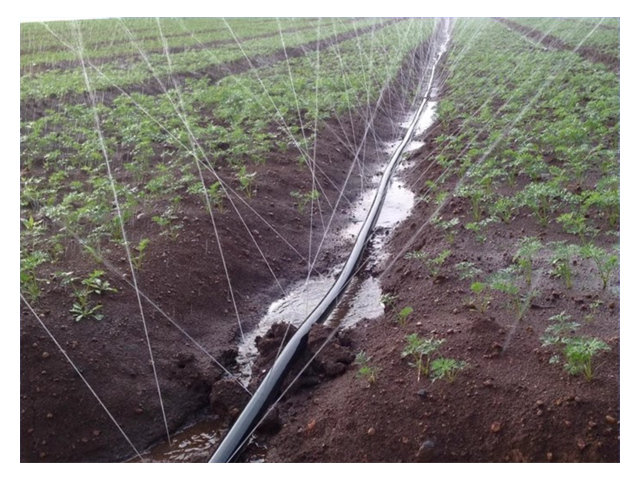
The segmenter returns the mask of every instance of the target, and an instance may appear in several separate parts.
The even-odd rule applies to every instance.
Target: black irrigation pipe
[[[234,461],[240,453],[245,442],[278,394],[278,390],[293,363],[306,348],[309,333],[313,325],[325,321],[339,302],[356,272],[366,246],[371,238],[393,175],[407,145],[412,138],[415,127],[427,103],[438,63],[445,49],[441,48],[436,54],[431,70],[430,78],[420,106],[416,112],[402,141],[395,151],[385,170],[371,207],[362,226],[350,255],[339,276],[329,291],[307,318],[284,348],[243,411],[209,461],[209,463],[224,463]],[[444,30],[448,29],[448,22],[445,20]],[[447,39],[445,39],[441,47],[446,47]],[[438,34],[436,29],[436,39]]]

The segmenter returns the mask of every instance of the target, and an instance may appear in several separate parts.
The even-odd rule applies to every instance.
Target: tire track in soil
[[[619,76],[620,70],[620,62],[619,58],[602,52],[595,48],[582,46],[576,49],[555,36],[541,32],[541,31],[504,18],[492,18],[498,22],[504,24],[531,39],[551,48],[568,51],[576,52],[584,59],[590,62],[603,64],[611,71]]]
[[[81,62],[78,60],[65,60],[60,62],[38,64],[34,66],[21,68],[21,75],[28,73],[39,73],[47,71],[57,70],[61,71],[81,67]],[[168,54],[176,54],[202,50],[237,43],[233,37],[226,39],[221,39],[203,43],[170,47],[168,49]],[[120,61],[124,64],[128,63],[132,64],[140,61],[138,52],[131,52],[129,53],[120,54],[109,56],[96,57],[89,60],[94,65],[99,66]],[[272,37],[279,35],[280,31],[275,31],[247,37],[239,37],[238,39],[242,41],[246,41]],[[286,29],[282,29],[282,33],[293,33],[307,30],[317,28],[316,24],[303,27],[294,27]],[[162,48],[145,51],[145,54],[161,54],[165,52]],[[129,41],[122,41],[121,43],[132,43]]]
[[[331,47],[367,33],[381,29],[393,24],[408,20],[405,18],[395,18],[381,23],[365,27],[320,41],[314,41],[294,47],[280,50],[268,56],[257,56],[249,58],[249,61],[245,58],[192,72],[182,72],[160,79],[163,86],[171,82],[181,87],[187,79],[197,79],[208,78],[212,85],[227,76],[244,73],[254,68],[265,68],[285,60],[305,56],[312,50],[318,50],[323,51]],[[28,100],[20,104],[20,115],[21,121],[34,121],[46,116],[48,110],[59,111],[61,107],[69,105],[84,104],[91,102],[88,91],[80,94],[65,95],[62,100],[58,96]],[[97,103],[109,106],[122,94],[121,89],[129,93],[140,93],[153,96],[165,93],[161,85],[152,77],[148,82],[121,87],[112,87],[94,92]]]

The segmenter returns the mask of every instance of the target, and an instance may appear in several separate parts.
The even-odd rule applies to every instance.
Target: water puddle
[[[131,463],[147,462],[164,463],[198,463],[207,462],[219,441],[222,435],[221,424],[217,418],[209,418],[201,421],[183,430],[172,436],[172,441],[170,446],[166,441],[157,445],[150,451],[142,454],[142,460],[137,457],[130,460]]]
[[[313,277],[294,286],[286,296],[272,303],[256,328],[246,336],[238,348],[239,379],[247,385],[251,378],[251,369],[257,354],[255,343],[256,337],[264,335],[274,323],[283,322],[297,326],[302,323],[330,289],[342,268],[341,264],[335,266],[328,274]],[[390,184],[376,224],[375,232],[368,251],[367,266],[383,261],[386,255],[384,247],[390,232],[401,222],[409,217],[415,201],[414,195],[396,175],[411,165],[407,160],[409,154],[423,147],[425,134],[435,121],[437,101],[429,101],[417,122],[413,139],[405,149],[403,161],[398,165],[395,176]],[[221,426],[218,422],[211,420],[198,423],[175,436],[171,446],[161,444],[144,456],[145,461],[172,462],[193,462],[208,461],[221,436]],[[367,274],[361,275],[356,274],[339,305],[327,320],[327,324],[333,327],[349,328],[365,318],[374,319],[383,314],[384,308],[381,302],[382,291],[378,279]],[[338,235],[346,242],[354,240],[361,228],[376,193],[377,185],[373,185],[370,189],[365,190],[357,201],[353,203],[349,213],[351,222]],[[256,452],[249,454],[248,462],[263,462],[262,446],[256,446]],[[391,158],[401,141],[385,145],[385,150]],[[410,126],[414,112],[398,125],[406,131]],[[382,177],[383,166],[373,177],[379,181]],[[440,50],[439,55],[447,48],[448,36]],[[433,85],[431,91],[432,98],[437,87]]]

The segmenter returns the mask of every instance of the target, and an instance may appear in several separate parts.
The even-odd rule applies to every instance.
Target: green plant
[[[476,309],[482,313],[485,313],[488,309],[492,299],[492,297],[485,292],[487,289],[487,284],[480,282],[473,282],[470,287],[475,296],[472,302]]]
[[[431,371],[430,375],[433,381],[444,379],[449,382],[452,383],[460,372],[467,367],[467,363],[463,361],[457,360],[450,358],[441,357],[432,361],[431,366]]]
[[[426,252],[422,251],[415,251],[407,253],[405,256],[406,259],[417,259],[421,261],[425,266],[429,272],[429,275],[434,278],[438,277],[440,270],[442,266],[446,260],[451,254],[451,250],[445,250],[433,258],[429,258]]]
[[[305,208],[307,204],[314,201],[318,199],[320,195],[319,191],[314,189],[309,192],[305,194],[298,191],[293,191],[289,194],[296,199],[297,207],[299,213],[303,213]]]
[[[517,206],[515,202],[512,198],[504,196],[500,196],[489,205],[489,213],[493,216],[497,217],[505,223],[509,224],[513,218],[517,210]]]
[[[589,312],[585,317],[585,322],[592,323],[595,319],[595,311],[604,303],[600,300],[596,300],[596,301],[590,303],[589,306]]]
[[[225,194],[221,187],[221,182],[217,181],[211,184],[207,190],[207,192],[211,206],[217,209],[220,213],[224,213],[224,205],[223,203]]]
[[[473,185],[463,185],[458,191],[457,196],[467,198],[471,204],[471,209],[474,221],[475,222],[479,222],[482,217],[482,206],[489,198],[485,191],[477,186]]]
[[[553,323],[545,330],[545,334],[541,338],[543,347],[548,346],[563,345],[562,352],[565,361],[564,366],[565,370],[572,375],[577,375],[582,374],[589,383],[593,379],[594,374],[593,359],[599,352],[610,350],[610,347],[603,341],[597,338],[587,337],[576,337],[575,332],[581,327],[578,323],[570,321],[572,317],[564,312],[553,316],[548,319]],[[560,355],[553,355],[549,362],[553,364],[560,362]]]
[[[572,289],[572,273],[571,266],[573,259],[580,254],[580,248],[576,245],[571,244],[567,245],[564,241],[551,243],[553,250],[551,257],[552,275],[555,277],[563,278],[568,289]]]
[[[46,262],[49,258],[45,252],[39,251],[35,251],[23,256],[23,252],[21,252],[20,267],[20,285],[30,299],[35,301],[40,295],[40,288],[39,284],[42,280],[37,277],[37,270],[38,266]]]
[[[580,324],[570,321],[572,317],[564,311],[559,314],[549,317],[549,321],[554,322],[545,330],[545,334],[541,338],[543,342],[543,346],[547,346],[565,342],[574,334],[576,330],[580,328]]]
[[[568,339],[563,353],[566,361],[564,366],[568,373],[572,375],[578,375],[582,374],[588,382],[592,381],[594,374],[593,358],[601,352],[610,350],[610,348],[605,342],[598,338],[582,337]]]
[[[134,247],[135,254],[131,258],[133,265],[136,270],[140,270],[144,259],[146,255],[148,246],[151,241],[147,238],[142,238],[138,245]]]
[[[594,236],[597,232],[597,230],[586,223],[586,219],[584,215],[576,212],[570,212],[560,215],[556,220],[556,222],[561,224],[564,231],[570,234],[577,235],[582,243],[585,244],[587,236]]]
[[[481,269],[477,268],[473,262],[459,262],[454,267],[459,273],[459,279],[461,280],[472,279],[477,277],[483,273]]]
[[[366,355],[366,354],[363,350],[356,355],[355,364],[360,367],[356,374],[356,378],[364,378],[369,384],[373,384],[376,382],[378,373],[380,368],[370,365],[371,357]]]
[[[568,196],[566,190],[549,183],[530,183],[524,189],[519,196],[520,201],[523,206],[529,207],[537,218],[540,225],[546,227],[548,224],[550,214],[555,211],[562,202],[566,200]]]
[[[238,170],[236,174],[237,178],[241,185],[242,190],[244,191],[248,198],[252,198],[255,194],[254,182],[256,176],[256,172],[248,173],[245,165],[241,165]]]
[[[449,244],[453,244],[455,240],[455,228],[460,222],[458,217],[454,217],[447,221],[444,221],[439,217],[435,219],[434,218],[433,222],[435,226],[443,230],[445,234],[445,237]]]
[[[505,269],[501,269],[489,278],[489,284],[492,289],[503,293],[509,296],[512,307],[516,314],[516,320],[521,320],[528,309],[533,298],[537,295],[537,291],[533,290],[528,291],[526,294],[522,295],[514,277],[514,268],[510,267]]]
[[[527,286],[531,286],[532,277],[533,263],[534,257],[543,246],[541,242],[538,239],[529,237],[525,237],[520,240],[517,251],[514,258],[524,275]]]
[[[105,272],[101,270],[94,270],[88,277],[81,282],[89,293],[94,293],[100,295],[110,292],[116,293],[117,289],[113,288],[108,281],[104,280],[100,278]]]
[[[428,339],[420,337],[415,333],[405,337],[406,346],[401,355],[403,359],[409,355],[414,361],[410,364],[418,369],[418,382],[420,379],[421,373],[428,377],[430,370],[431,357],[439,348],[444,342],[444,340],[439,340],[432,337]]]
[[[606,290],[612,273],[619,264],[619,260],[618,255],[607,253],[604,249],[593,244],[588,244],[583,246],[580,250],[581,255],[586,259],[592,259],[596,264],[600,278],[602,282],[602,289]]]
[[[408,318],[413,312],[413,308],[409,306],[405,307],[397,313],[396,317],[397,317],[398,324],[402,326],[406,325]]]
[[[177,216],[173,214],[172,208],[168,208],[163,214],[162,216],[153,216],[152,219],[153,221],[163,228],[161,235],[169,236],[172,241],[176,241],[179,235],[180,230],[184,227],[182,223],[174,223],[177,218]]]
[[[103,319],[104,315],[98,312],[102,309],[102,304],[93,305],[90,301],[89,297],[90,291],[83,289],[82,290],[78,290],[74,293],[76,300],[71,308],[70,313],[73,315],[76,322],[80,321],[84,319],[93,318],[98,321]]]

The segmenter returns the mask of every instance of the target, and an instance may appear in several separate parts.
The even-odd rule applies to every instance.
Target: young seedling
[[[307,204],[316,200],[319,198],[319,191],[314,189],[311,192],[304,194],[299,191],[293,191],[289,194],[296,199],[297,206],[298,212],[302,214]]]
[[[75,292],[76,301],[74,302],[70,312],[73,315],[76,322],[80,321],[84,319],[93,318],[98,321],[103,319],[104,315],[98,312],[103,308],[101,304],[94,305],[90,302],[89,297],[90,291],[83,289]]]
[[[591,303],[590,302],[589,308],[590,312],[585,317],[585,321],[589,323],[592,323],[595,319],[595,311],[604,303],[600,300],[597,300]]]
[[[217,181],[208,187],[207,192],[211,206],[217,209],[220,213],[224,213],[224,206],[223,201],[225,196],[224,192],[221,188],[221,182]]]
[[[559,314],[549,317],[549,321],[554,322],[545,331],[545,335],[542,336],[543,346],[556,345],[554,344],[564,343],[580,328],[580,324],[570,321],[572,317],[564,311]]]
[[[538,293],[534,290],[530,290],[527,294],[522,295],[513,274],[513,266],[505,269],[500,270],[490,277],[489,282],[490,287],[495,290],[504,293],[509,296],[511,305],[515,311],[517,321],[521,320],[528,309],[532,300]]]
[[[94,270],[86,279],[82,280],[82,284],[84,285],[87,292],[96,294],[101,295],[105,293],[111,292],[115,293],[118,290],[110,286],[109,282],[100,278],[105,272],[101,270]]]
[[[601,352],[610,350],[610,347],[603,341],[597,338],[583,337],[578,337],[569,339],[563,352],[566,360],[565,369],[572,375],[578,375],[582,374],[588,382],[592,381],[594,375],[593,358]]]
[[[571,265],[575,257],[579,256],[580,252],[580,248],[576,245],[571,244],[567,246],[564,241],[561,242],[554,242],[552,245],[553,250],[551,258],[552,270],[552,276],[564,279],[566,288],[571,289],[572,287],[572,272]]]
[[[498,218],[504,222],[504,223],[509,224],[513,218],[517,210],[517,206],[513,199],[509,197],[501,196],[489,205],[489,213],[493,216]]]
[[[519,247],[514,257],[514,261],[516,261],[520,269],[523,273],[527,286],[531,286],[534,256],[542,249],[543,245],[537,238],[525,237],[519,243]]]
[[[455,240],[455,228],[460,222],[458,217],[454,217],[448,221],[444,221],[438,217],[433,222],[435,226],[443,230],[445,234],[445,237],[449,244],[453,244]]]
[[[248,173],[244,164],[237,170],[237,178],[241,185],[242,190],[244,191],[248,198],[252,198],[255,194],[254,182],[255,180],[256,172]]]
[[[591,244],[587,244],[581,248],[580,252],[583,257],[587,259],[592,259],[595,263],[597,267],[599,276],[602,281],[602,290],[606,290],[612,273],[619,264],[619,259],[617,255],[613,254],[609,254],[602,248]]]
[[[430,259],[425,251],[415,251],[407,253],[405,256],[406,259],[417,259],[421,261],[427,269],[429,271],[429,275],[434,278],[438,277],[440,270],[442,266],[446,260],[451,254],[451,250],[445,250],[435,257]]]
[[[483,273],[481,269],[477,268],[473,262],[459,262],[454,267],[459,273],[459,279],[462,280],[472,279],[476,278]]]
[[[408,318],[413,312],[413,308],[409,306],[405,307],[397,313],[397,319],[398,323],[400,326],[404,326],[407,324]]]
[[[176,241],[183,226],[181,223],[173,223],[177,218],[169,209],[161,216],[153,216],[152,220],[164,229],[161,235],[165,235],[170,237],[172,241]]]
[[[356,355],[355,364],[360,367],[356,374],[356,378],[363,378],[371,385],[375,383],[379,372],[379,368],[371,365],[370,363],[371,357],[367,355],[363,350]]]
[[[473,301],[473,305],[479,312],[484,313],[488,310],[492,297],[485,292],[487,289],[487,284],[480,282],[473,282],[470,288],[474,295]]]
[[[586,223],[586,219],[583,214],[575,212],[570,212],[560,215],[556,220],[557,223],[561,224],[565,232],[579,237],[582,244],[586,244],[586,236],[594,236],[597,232],[597,230]]]
[[[592,381],[594,373],[593,363],[593,359],[599,352],[610,350],[610,347],[603,341],[597,338],[575,336],[576,331],[581,327],[577,322],[571,322],[571,316],[566,314],[564,311],[562,313],[551,317],[548,319],[554,323],[546,329],[545,334],[541,338],[543,347],[557,345],[564,345],[562,352],[565,362],[564,367],[566,371],[572,375],[577,375],[582,374],[588,382]],[[553,364],[560,362],[560,355],[553,355],[549,362]]]
[[[428,339],[419,337],[416,333],[406,336],[405,339],[407,345],[401,354],[402,358],[409,356],[413,359],[411,365],[417,368],[418,372],[418,382],[420,379],[421,373],[428,377],[430,370],[431,356],[435,353],[444,342],[444,340],[438,340],[432,337]]]
[[[140,270],[142,265],[143,260],[146,255],[146,251],[150,242],[148,238],[143,238],[138,245],[134,247],[135,254],[131,258],[133,265],[136,270]]]
[[[40,296],[40,288],[39,284],[42,280],[37,277],[37,267],[49,259],[47,253],[40,251],[35,251],[23,257],[23,252],[21,252],[20,267],[20,286],[24,289],[26,294],[34,301]]]
[[[431,364],[431,375],[432,381],[443,379],[451,383],[454,381],[458,374],[460,372],[467,367],[467,362],[457,360],[450,358],[441,357],[434,360]]]

